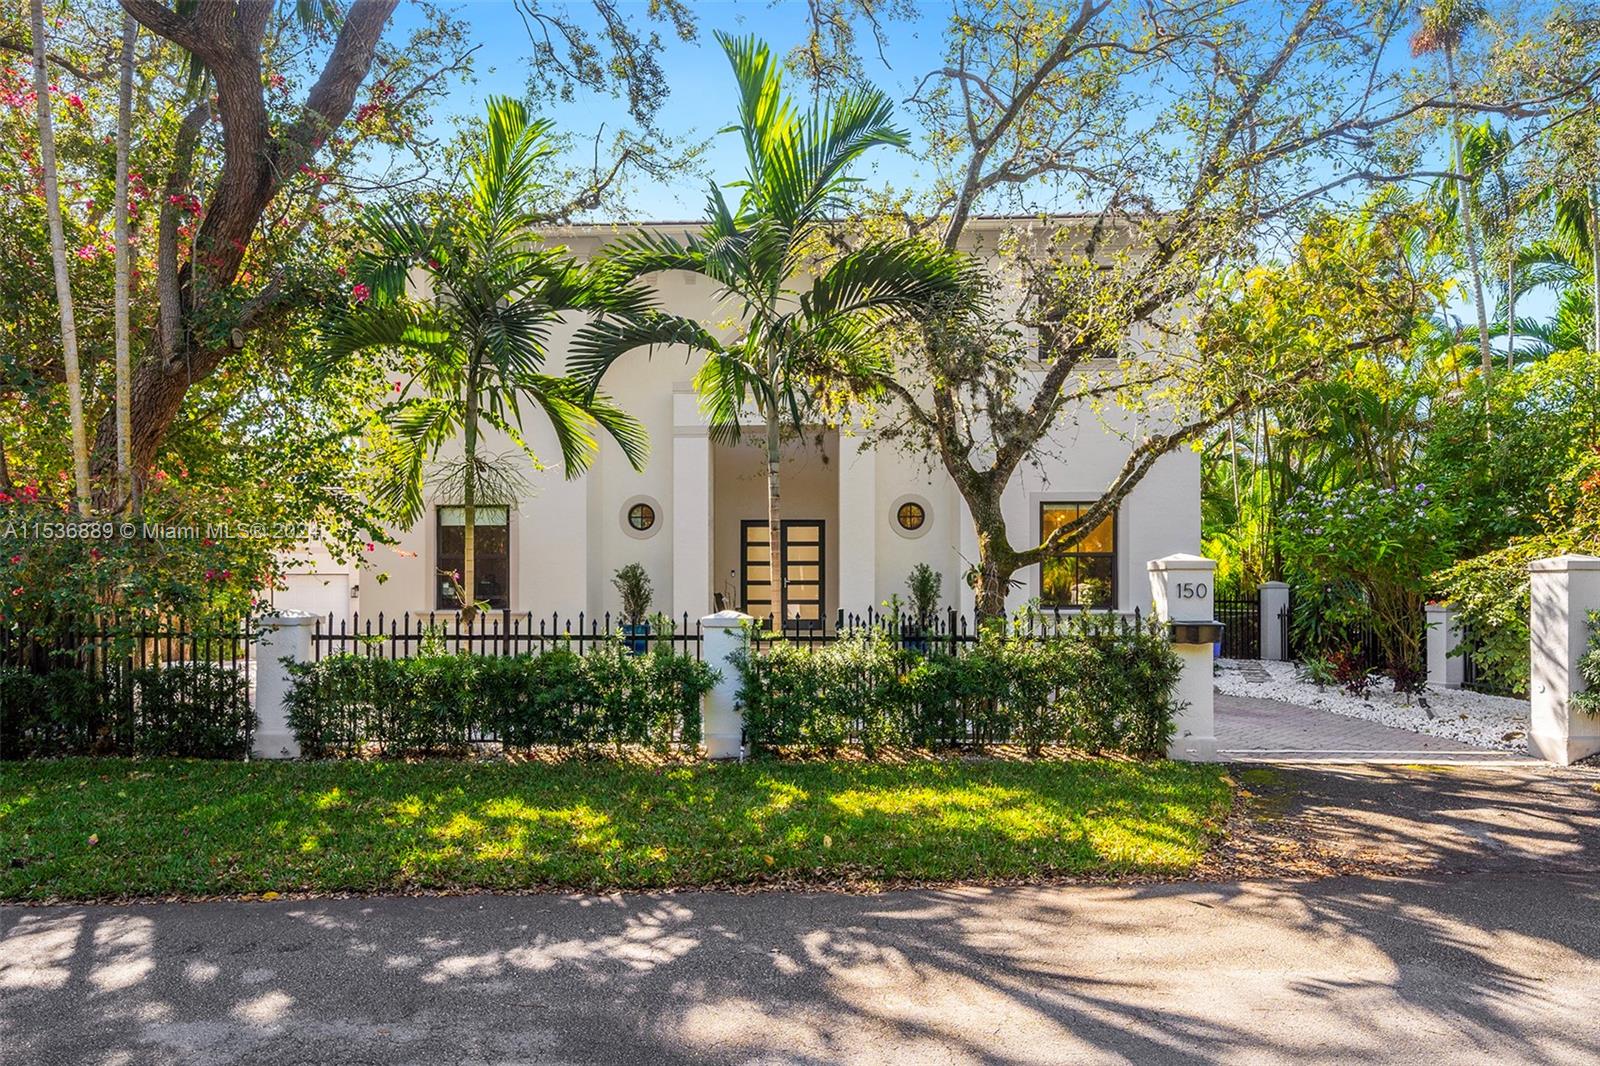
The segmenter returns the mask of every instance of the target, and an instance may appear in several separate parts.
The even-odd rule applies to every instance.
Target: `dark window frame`
[[[637,501],[629,506],[627,519],[629,527],[636,532],[646,532],[654,528],[658,518],[655,507],[645,501]],[[634,514],[642,509],[648,513],[649,519],[645,525],[641,526],[634,521]]]
[[[443,574],[453,571],[463,572],[465,559],[464,552],[447,559],[443,552],[445,511],[463,509],[461,504],[443,504],[435,507],[435,536],[433,550],[435,597],[435,610],[461,610],[461,605],[456,602],[453,586],[445,581]],[[496,596],[473,596],[481,602],[486,602],[491,609],[502,610],[510,608],[511,566],[510,507],[499,504],[479,506],[480,511],[488,507],[503,508],[505,512],[504,522],[494,523],[475,521],[475,538],[486,528],[503,530],[505,535],[505,550],[503,554],[491,554],[486,557],[480,539],[476,545],[476,576],[481,582],[484,572],[484,562],[502,562],[501,570],[504,575],[503,594]],[[465,529],[463,525],[449,528]]]
[[[1106,518],[1111,524],[1111,552],[1086,551],[1076,547],[1039,564],[1039,602],[1042,607],[1052,610],[1118,610],[1120,585],[1119,579],[1120,533],[1119,509],[1114,508]],[[1046,598],[1045,568],[1051,561],[1086,559],[1110,559],[1110,607],[1087,606],[1082,604],[1053,602]],[[1095,500],[1056,499],[1041,501],[1038,506],[1038,532],[1041,543],[1045,535],[1045,516],[1049,508],[1077,507],[1084,508],[1094,506]]]
[[[898,528],[907,532],[918,532],[925,526],[927,519],[927,510],[920,502],[913,500],[905,500],[896,508],[895,519]],[[904,519],[904,514],[907,508],[914,508],[918,519],[914,525],[907,525]]]

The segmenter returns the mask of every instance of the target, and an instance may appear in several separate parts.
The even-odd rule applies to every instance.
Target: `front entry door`
[[[785,629],[823,629],[825,576],[824,525],[821,520],[783,520],[782,525],[786,613]],[[759,619],[769,619],[775,610],[771,573],[768,526],[766,520],[746,520],[741,523],[741,595],[745,612]]]

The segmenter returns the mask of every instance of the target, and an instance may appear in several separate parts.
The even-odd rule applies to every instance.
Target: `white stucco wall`
[[[698,364],[680,350],[631,355],[608,374],[601,387],[646,425],[652,445],[645,470],[633,471],[617,446],[602,436],[599,457],[585,476],[564,480],[554,439],[537,408],[524,411],[524,434],[547,469],[526,468],[527,491],[511,513],[511,610],[538,616],[616,613],[620,602],[609,580],[618,567],[637,560],[655,583],[655,608],[695,618],[711,609],[713,591],[729,584],[727,571],[738,566],[738,519],[765,514],[765,493],[757,461],[743,474],[744,459],[709,441],[689,383]],[[951,480],[937,468],[892,446],[874,445],[849,427],[825,433],[826,464],[816,452],[812,433],[787,445],[784,473],[787,517],[823,519],[827,525],[827,613],[863,611],[905,591],[906,576],[918,561],[932,565],[943,575],[945,604],[970,612],[973,599],[963,577],[978,555],[970,520]],[[1118,609],[1149,608],[1146,561],[1179,552],[1198,552],[1200,533],[1199,456],[1186,451],[1163,457],[1123,504],[1118,517]],[[1004,496],[1006,516],[1017,541],[1037,536],[1040,502],[1086,500],[1099,496],[1127,457],[1127,441],[1087,409],[1062,418],[1037,463],[1024,463]],[[426,515],[411,529],[396,531],[397,544],[377,546],[352,576],[362,614],[434,611],[434,504],[458,501],[431,499]],[[707,281],[684,273],[653,279],[663,305],[724,329],[730,316]],[[908,495],[926,504],[929,521],[922,536],[905,537],[894,524],[894,507]],[[647,537],[629,535],[625,506],[644,498],[656,507],[656,525]],[[580,256],[591,254],[614,230],[572,232],[562,238]],[[551,371],[560,372],[571,325],[553,336]],[[1011,599],[1014,607],[1040,591],[1035,567]],[[516,445],[490,431],[483,447],[512,457]],[[1125,419],[1112,424],[1118,431],[1132,428]]]

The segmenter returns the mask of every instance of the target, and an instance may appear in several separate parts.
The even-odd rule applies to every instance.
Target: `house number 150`
[[[1185,582],[1178,582],[1175,587],[1179,598],[1187,598],[1206,599],[1209,594],[1209,587],[1207,583]]]

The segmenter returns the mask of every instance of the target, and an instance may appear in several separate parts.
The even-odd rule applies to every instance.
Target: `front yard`
[[[35,901],[306,892],[575,888],[596,889],[761,884],[850,884],[1044,879],[1070,875],[1183,874],[1200,861],[1229,808],[1230,790],[1219,766],[1098,759],[1022,761],[926,761],[887,765],[839,762],[658,766],[605,762],[526,763],[398,762],[254,763],[70,759],[0,766],[0,899]]]

